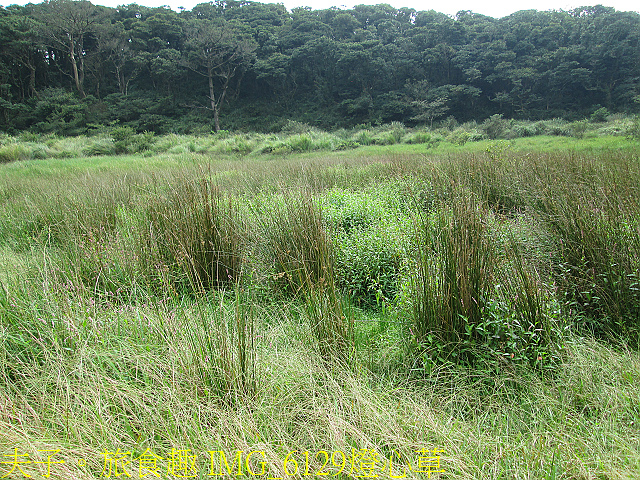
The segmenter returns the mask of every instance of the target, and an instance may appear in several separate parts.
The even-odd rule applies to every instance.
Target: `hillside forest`
[[[452,117],[459,122],[482,120],[498,113],[513,119],[543,120],[552,118],[581,119],[598,112],[634,114],[640,110],[640,14],[601,6],[585,7],[568,11],[521,11],[499,19],[461,10],[453,18],[442,13],[379,5],[359,5],[351,9],[324,9],[298,8],[288,11],[283,5],[231,0],[202,3],[190,10],[173,11],[167,7],[153,8],[132,4],[109,9],[86,1],[50,0],[42,3],[0,8],[0,130],[13,135],[22,131],[68,135],[88,134],[104,126],[126,126],[141,132],[199,134],[222,130],[278,132],[289,119],[326,129],[401,122],[408,126],[431,125]]]

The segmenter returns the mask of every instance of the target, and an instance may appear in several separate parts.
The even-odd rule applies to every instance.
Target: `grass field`
[[[507,479],[640,479],[640,162],[638,144],[619,137],[586,138],[534,137],[505,141],[361,146],[354,150],[249,154],[197,152],[198,140],[186,151],[19,160],[0,167],[0,477],[74,479],[116,477],[208,478],[212,476],[376,478]]]

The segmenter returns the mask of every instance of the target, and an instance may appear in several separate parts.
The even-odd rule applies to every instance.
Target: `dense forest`
[[[110,125],[127,125],[139,131],[199,133],[221,130],[277,131],[289,118],[327,129],[399,121],[408,125],[431,124],[453,116],[457,121],[480,120],[497,113],[513,118],[542,119],[561,117],[576,120],[604,108],[611,112],[636,113],[640,108],[640,14],[599,6],[563,11],[522,11],[497,19],[462,10],[453,18],[441,13],[380,5],[359,5],[350,10],[297,8],[290,12],[282,5],[230,0],[205,3],[177,12],[166,7],[150,8],[135,4],[108,9],[86,1],[52,0],[42,3],[0,8],[0,130],[10,133],[23,131],[77,135]]]

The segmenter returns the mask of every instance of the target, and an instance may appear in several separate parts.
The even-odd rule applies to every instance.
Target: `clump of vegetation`
[[[20,144],[7,144],[0,146],[0,163],[5,163],[23,160],[25,160],[31,157],[29,149],[25,146]]]
[[[456,190],[450,203],[441,206],[435,213],[418,218],[416,269],[410,274],[410,296],[406,301],[411,307],[412,340],[422,357],[421,363],[427,375],[443,361],[475,365],[488,364],[498,367],[507,359],[511,363],[522,362],[542,365],[541,360],[554,352],[556,336],[546,315],[543,293],[535,274],[526,266],[515,244],[511,242],[506,260],[500,258],[490,234],[491,213],[472,193]]]

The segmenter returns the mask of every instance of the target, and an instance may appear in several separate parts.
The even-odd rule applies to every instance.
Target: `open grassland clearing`
[[[324,471],[341,479],[363,474],[362,449],[377,453],[377,478],[427,478],[417,465],[421,449],[437,450],[442,472],[431,478],[614,479],[640,477],[640,357],[638,353],[640,245],[640,165],[637,149],[622,139],[604,148],[521,148],[505,142],[474,143],[439,152],[411,145],[375,146],[345,152],[233,157],[193,153],[35,160],[6,164],[0,170],[0,337],[0,452],[26,454],[33,463],[20,466],[38,479],[47,473],[46,450],[55,450],[50,477],[70,479],[104,477],[105,451],[132,452],[128,471],[135,477],[145,452],[159,455],[163,476],[175,476],[172,449],[198,455],[185,471],[206,478],[211,471],[211,451],[225,451],[233,472],[237,473],[236,451],[257,452],[248,463],[253,472],[275,477],[295,478]]]

